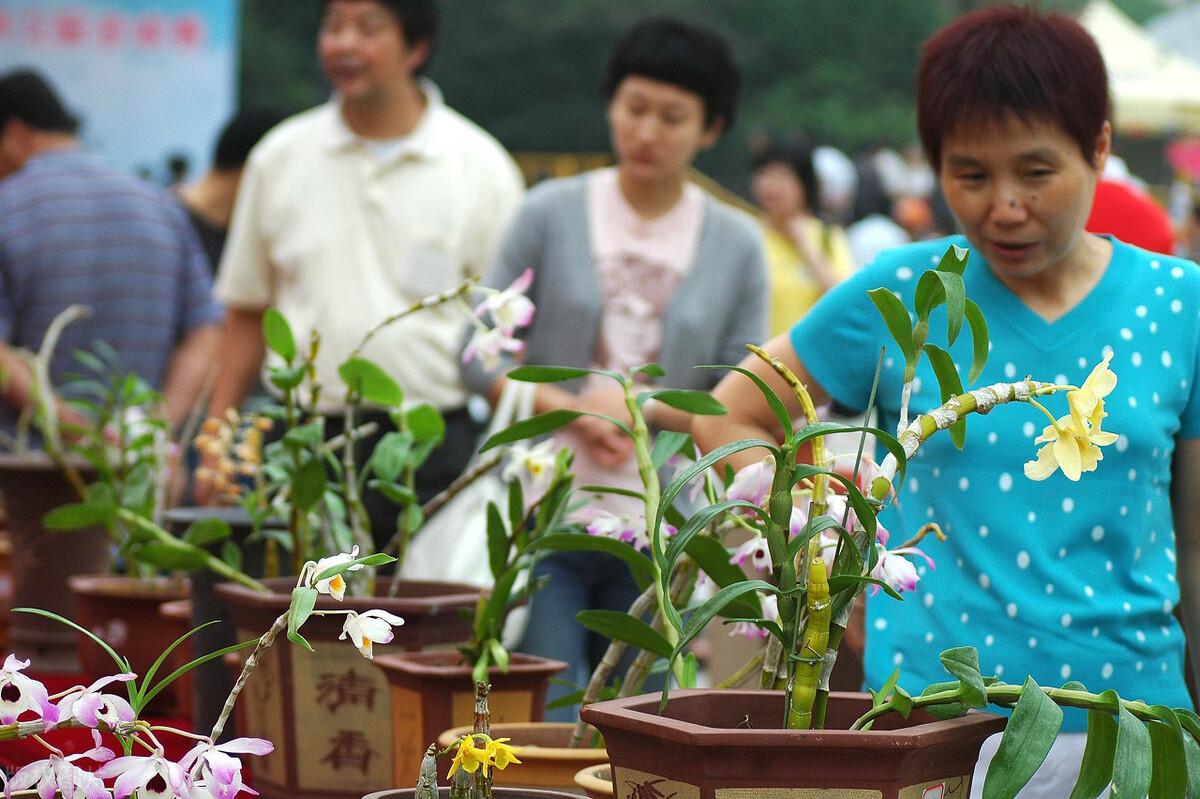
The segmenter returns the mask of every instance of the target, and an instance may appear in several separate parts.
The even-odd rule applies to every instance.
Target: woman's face
[[[1107,122],[1097,138],[1091,163],[1084,159],[1075,141],[1056,125],[1044,123],[1027,124],[1012,114],[1003,123],[966,128],[944,139],[939,178],[948,204],[971,244],[983,253],[997,276],[1021,279],[1038,276],[1070,260],[1082,239],[1096,185],[1110,149],[1111,133]]]
[[[704,102],[698,95],[675,85],[636,75],[628,75],[618,86],[609,104],[607,114],[613,147],[620,169],[629,176],[639,180],[676,180],[686,174],[698,152],[711,146],[720,134],[720,122],[706,128]]]
[[[793,170],[785,164],[778,162],[769,162],[754,171],[751,188],[755,201],[768,217],[778,219],[785,219],[802,212],[807,208],[803,185]]]

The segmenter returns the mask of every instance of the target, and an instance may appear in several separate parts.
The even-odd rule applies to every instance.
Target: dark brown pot
[[[109,562],[109,539],[100,528],[60,533],[42,530],[41,520],[46,513],[61,505],[79,501],[78,494],[48,457],[39,452],[28,455],[0,454],[0,490],[3,494],[12,542],[13,606],[41,608],[70,618],[74,611],[72,596],[65,583],[70,575],[103,573]],[[33,660],[33,669],[41,673],[78,673],[80,668],[74,631],[58,622],[30,614],[12,614],[11,649],[20,657]],[[85,479],[91,474],[83,471]]]
[[[267,799],[357,799],[382,785],[392,784],[396,758],[409,758],[419,763],[428,741],[411,752],[398,752],[394,743],[389,685],[383,671],[375,668],[347,641],[339,641],[343,616],[313,617],[305,625],[302,633],[317,651],[310,653],[282,637],[268,650],[242,693],[239,704],[240,734],[270,739],[277,747],[271,755],[254,760],[254,786]],[[341,603],[323,595],[316,609],[364,611],[376,607],[405,618],[391,645],[376,647],[376,654],[466,641],[470,630],[458,611],[474,608],[481,589],[463,584],[412,581],[401,584],[400,595],[394,598],[347,598]],[[230,606],[239,641],[262,635],[289,606],[294,579],[284,578],[264,581],[277,593],[261,594],[233,583],[217,585],[217,596]],[[386,590],[386,581],[380,580],[380,590]]]
[[[158,578],[146,579],[114,575],[75,575],[68,578],[68,585],[75,598],[75,612],[71,618],[77,623],[94,633],[130,662],[133,672],[142,677],[162,652],[176,640],[174,629],[163,624],[158,607],[165,602],[186,598],[188,591],[187,579]],[[92,680],[115,673],[116,666],[108,654],[87,636],[77,634],[78,655],[83,673]],[[153,701],[148,709],[151,714],[171,714],[179,712],[173,691],[163,691]],[[155,680],[167,675],[168,671],[155,674]]]
[[[522,762],[520,767],[512,767],[496,772],[495,781],[498,785],[560,788],[567,790],[575,790],[574,776],[580,769],[608,762],[608,752],[602,748],[570,748],[569,744],[575,728],[573,723],[530,722],[526,723],[492,724],[490,735],[494,738],[508,737],[511,745],[519,749],[517,755]],[[438,746],[445,750],[473,729],[471,724],[447,730],[438,737]],[[440,776],[448,772],[451,760],[450,754],[440,762]]]
[[[13,591],[11,567],[11,542],[7,531],[0,531],[0,650],[9,651],[9,645]]]
[[[472,669],[455,650],[382,655],[375,658],[374,665],[383,669],[390,686],[394,743],[396,752],[394,785],[415,784],[419,772],[420,760],[406,756],[434,742],[440,733],[449,728],[474,723],[474,690],[471,675]],[[545,698],[550,678],[568,667],[564,662],[513,652],[507,673],[494,666],[488,672],[488,680],[492,687],[488,699],[493,723],[541,721],[544,713]]]
[[[644,799],[648,790],[677,799],[712,799],[745,789],[756,791],[811,789],[839,796],[884,799],[921,799],[931,791],[941,799],[964,799],[969,796],[971,775],[983,740],[1004,728],[1006,718],[974,711],[958,719],[939,721],[919,710],[907,720],[893,714],[879,720],[870,732],[848,732],[849,724],[872,706],[868,694],[831,693],[826,731],[781,730],[784,702],[782,692],[745,690],[682,690],[673,692],[664,716],[656,714],[660,697],[657,693],[597,703],[583,707],[581,716],[604,734],[612,765],[616,799]]]
[[[173,641],[188,633],[191,628],[191,620],[192,608],[190,599],[180,599],[162,603],[159,607],[158,611],[168,637]],[[193,721],[193,729],[195,729],[193,710],[193,693],[194,670],[186,673],[172,683],[167,690],[173,694],[176,712],[180,717]],[[177,669],[188,663],[191,657],[191,650],[185,642],[173,651],[164,665],[160,669],[159,678],[165,677]]]
[[[513,788],[495,787],[492,792],[493,799],[579,799],[579,794],[550,790]],[[380,791],[366,795],[363,799],[415,799],[415,789],[401,789],[395,790]],[[439,799],[449,799],[449,787],[440,787],[439,792]],[[511,768],[519,768],[518,765]]]

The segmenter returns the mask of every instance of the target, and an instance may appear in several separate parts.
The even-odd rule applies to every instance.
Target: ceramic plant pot
[[[549,790],[544,790],[497,787],[492,790],[492,799],[579,799],[578,794]],[[367,795],[362,799],[415,799],[415,789],[401,789],[375,792]],[[439,799],[449,799],[449,787],[441,787],[439,793]]]
[[[108,568],[110,541],[101,528],[67,532],[45,531],[42,526],[42,517],[51,510],[65,504],[79,501],[79,496],[50,458],[40,453],[25,455],[0,454],[0,490],[3,494],[12,546],[12,606],[41,608],[69,618],[74,614],[73,598],[65,582],[71,575],[104,573]],[[11,614],[11,651],[25,659],[32,659],[40,673],[78,673],[80,669],[75,631],[53,620],[29,614]],[[85,480],[91,474],[81,469]]]
[[[173,641],[185,635],[191,628],[191,620],[192,608],[190,599],[180,599],[162,603],[158,608],[159,616],[169,638]],[[172,683],[167,690],[173,694],[177,715],[192,722],[193,729],[200,729],[195,725],[193,711],[193,670],[185,674]],[[186,643],[175,649],[160,669],[158,678],[165,677],[191,660],[191,651]]]
[[[602,748],[568,748],[575,725],[570,723],[523,723],[519,724],[491,724],[492,738],[508,737],[512,746],[519,748],[518,757],[523,761],[519,768],[510,768],[496,773],[495,784],[507,786],[548,787],[576,791],[574,777],[582,768],[608,763],[608,752]],[[437,739],[440,747],[445,749],[473,729],[470,724],[445,731]],[[446,756],[440,764],[439,775],[443,776],[448,772],[451,756]]]
[[[895,714],[882,718],[867,732],[848,732],[849,724],[872,706],[869,695],[831,693],[826,730],[806,731],[780,729],[784,705],[783,692],[744,690],[682,690],[673,692],[664,714],[658,715],[659,693],[595,703],[582,709],[582,717],[602,731],[611,757],[614,795],[618,799],[642,799],[671,796],[675,799],[724,799],[786,791],[788,796],[836,796],[845,799],[964,799],[969,796],[971,776],[983,740],[1004,728],[1006,718],[978,712],[941,722],[918,710],[906,720]]]
[[[241,695],[239,703],[240,735],[265,738],[276,744],[274,753],[254,760],[254,786],[267,799],[357,799],[380,786],[394,784],[395,758],[407,758],[419,763],[427,742],[411,752],[397,752],[393,730],[390,691],[384,672],[373,667],[348,640],[339,641],[344,616],[312,616],[302,631],[315,650],[312,654],[282,637],[268,650]],[[411,581],[402,583],[397,598],[347,598],[342,602],[321,596],[316,609],[365,611],[377,607],[404,618],[404,625],[396,628],[393,644],[376,647],[376,653],[459,643],[467,639],[470,629],[459,613],[475,606],[481,589],[463,584]],[[231,583],[217,585],[217,597],[230,607],[239,640],[258,638],[288,609],[294,579],[265,580],[274,593],[264,594]],[[380,580],[380,590],[386,590],[386,581]]]
[[[610,764],[595,766],[590,766],[579,771],[575,776],[575,785],[584,791],[590,799],[612,799],[614,792]]]
[[[384,671],[390,687],[394,744],[397,753],[394,785],[415,784],[419,771],[420,761],[403,755],[424,749],[445,729],[474,723],[474,691],[470,665],[464,663],[457,651],[430,651],[376,656],[373,663]],[[488,678],[491,688],[488,699],[492,722],[497,723],[541,721],[550,678],[568,667],[564,662],[513,652],[507,673],[496,667],[489,669]]]

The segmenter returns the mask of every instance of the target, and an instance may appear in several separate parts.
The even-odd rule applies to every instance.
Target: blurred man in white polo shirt
[[[520,200],[524,188],[515,162],[489,134],[444,104],[437,87],[419,75],[432,53],[437,24],[435,0],[325,0],[317,51],[335,95],[328,103],[288,119],[267,135],[251,154],[236,207],[216,289],[228,310],[210,412],[217,415],[241,403],[260,368],[264,350],[260,321],[266,308],[276,307],[289,319],[300,343],[316,328],[323,338],[316,371],[329,435],[338,430],[344,387],[336,370],[372,325],[421,298],[447,288],[486,269],[498,239]],[[466,393],[459,381],[456,361],[463,317],[456,308],[438,308],[396,324],[375,338],[364,353],[400,381],[408,404],[432,403],[447,416],[446,440],[418,475],[417,494],[426,499],[448,484],[465,466],[478,431],[465,409]],[[394,527],[395,513],[383,503],[368,503],[377,540],[385,541]],[[388,424],[382,412],[373,420]]]

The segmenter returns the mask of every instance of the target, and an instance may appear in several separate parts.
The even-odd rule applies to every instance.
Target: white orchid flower
[[[267,740],[255,738],[238,738],[223,744],[215,745],[207,741],[199,743],[180,760],[179,764],[193,782],[192,796],[210,796],[214,799],[234,799],[239,792],[256,793],[242,782],[242,763],[234,754],[267,755],[274,750],[273,744]]]
[[[524,442],[514,443],[509,450],[508,461],[501,474],[505,481],[517,479],[521,486],[526,506],[530,507],[542,498],[549,487],[554,476],[557,457],[556,445],[553,439],[548,439],[530,447]]]
[[[50,702],[46,688],[39,682],[20,673],[30,665],[30,660],[19,661],[14,654],[8,654],[0,671],[0,724],[9,724],[15,722],[25,711],[34,711],[50,726],[56,724],[60,717],[58,709]]]
[[[137,678],[135,673],[123,673],[102,678],[83,689],[69,694],[58,703],[57,708],[62,719],[73,719],[83,726],[95,729],[102,722],[110,728],[115,728],[119,722],[132,722],[136,715],[128,701],[117,695],[100,693],[100,689],[114,682],[127,682]]]
[[[391,628],[403,624],[404,620],[400,617],[380,609],[372,609],[359,614],[352,611],[347,613],[339,640],[349,637],[362,655],[368,659],[373,659],[373,643],[387,644],[395,638]]]
[[[113,799],[127,799],[136,790],[139,799],[176,799],[181,796],[187,796],[190,789],[189,780],[181,765],[165,759],[160,753],[148,756],[131,756],[121,757],[107,763],[95,772],[96,777],[103,779],[116,778],[113,788]]]
[[[10,796],[12,792],[35,787],[40,797],[53,797],[57,794],[67,799],[110,799],[110,795],[104,784],[97,776],[73,764],[80,759],[90,759],[100,763],[108,762],[114,758],[114,753],[102,745],[99,733],[93,730],[94,748],[84,752],[64,757],[53,753],[48,759],[31,763],[18,770],[5,787],[5,797]]]
[[[495,327],[511,333],[517,328],[527,326],[532,322],[535,311],[535,305],[525,294],[532,284],[534,275],[533,268],[528,268],[504,290],[491,294],[476,307],[475,315],[481,318],[488,313]]]
[[[327,569],[355,560],[359,557],[359,547],[355,545],[349,553],[341,553],[318,560],[313,567],[310,579],[314,579]],[[343,601],[346,585],[342,572],[331,577],[320,580],[313,587],[321,594],[328,594],[338,601]],[[357,571],[363,568],[362,563],[348,567],[347,572]]]

